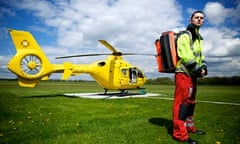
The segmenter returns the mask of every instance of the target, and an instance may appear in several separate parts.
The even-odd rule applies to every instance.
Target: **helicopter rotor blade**
[[[158,56],[156,54],[142,53],[122,53],[122,55],[141,55],[154,56]]]
[[[67,56],[57,57],[54,59],[61,59],[68,58],[81,57],[94,56],[109,55],[115,55],[116,57],[117,53],[114,54],[88,54],[74,55]],[[124,54],[120,53],[122,55],[141,55],[154,56],[158,56],[154,54],[140,53],[122,53]]]
[[[81,55],[73,55],[67,56],[57,57],[54,59],[62,59],[67,58],[80,57],[92,56],[96,56],[107,55],[112,55],[110,54],[83,54]]]
[[[138,53],[123,53],[119,51],[118,51],[110,44],[105,40],[100,40],[98,41],[114,53],[111,53],[116,56],[127,55],[144,55],[153,56],[157,56],[153,54]]]
[[[112,54],[116,53],[119,53],[119,51],[118,51],[110,44],[106,41],[104,40],[100,40],[98,41],[106,47],[114,53]]]

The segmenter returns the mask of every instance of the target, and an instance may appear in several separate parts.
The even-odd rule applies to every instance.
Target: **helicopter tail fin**
[[[23,87],[35,87],[40,80],[44,80],[48,79],[48,77],[53,71],[53,66],[49,61],[42,50],[41,49],[37,42],[32,35],[32,34],[26,31],[10,30],[9,30],[12,40],[16,49],[16,53],[13,57],[9,62],[8,65],[8,69],[12,72],[17,75],[19,85]]]

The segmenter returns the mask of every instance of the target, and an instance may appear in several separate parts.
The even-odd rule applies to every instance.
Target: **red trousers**
[[[190,77],[183,73],[176,73],[175,76],[175,93],[173,107],[173,136],[176,140],[183,141],[188,139],[189,137],[188,133],[193,132],[197,129],[194,127],[193,116],[195,105],[195,100],[197,88],[196,87],[197,83],[197,79],[195,78]]]

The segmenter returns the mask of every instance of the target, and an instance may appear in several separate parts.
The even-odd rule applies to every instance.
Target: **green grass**
[[[171,118],[172,108],[172,101],[153,98],[106,99],[100,99],[102,100],[64,97],[62,93],[71,92],[102,92],[103,90],[94,82],[40,82],[37,88],[21,88],[17,86],[17,82],[0,81],[0,143],[47,143],[51,144],[58,143],[105,144],[156,144],[160,143],[163,144],[178,143],[171,138],[172,126]],[[199,136],[191,134],[191,137],[204,144],[214,144],[217,140],[224,144],[240,144],[240,126],[239,122],[240,118],[239,114],[240,106],[211,104],[198,102],[196,107],[195,116],[195,123],[198,128],[206,131],[207,135]],[[199,86],[197,99],[207,101],[216,101],[240,103],[240,90],[238,86]],[[158,93],[168,95],[164,97],[173,98],[174,86],[168,85],[146,85],[147,92]]]

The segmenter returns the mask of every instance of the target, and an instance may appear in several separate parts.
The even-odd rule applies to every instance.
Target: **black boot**
[[[203,135],[207,134],[203,131],[201,130],[197,130],[195,132],[191,132],[194,134]]]

